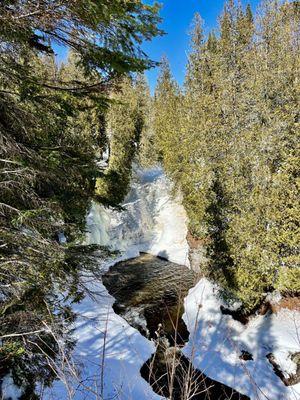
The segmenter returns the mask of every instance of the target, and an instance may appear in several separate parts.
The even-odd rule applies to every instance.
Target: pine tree
[[[177,180],[177,166],[181,163],[180,144],[180,119],[181,109],[180,105],[181,99],[181,94],[178,85],[172,76],[169,64],[166,58],[164,57],[161,63],[160,72],[154,97],[154,118],[153,122],[155,135],[155,145],[159,160],[162,161],[166,171],[176,182]]]
[[[158,157],[156,145],[156,139],[154,129],[154,110],[153,99],[150,93],[150,89],[146,77],[143,75],[139,75],[136,84],[136,89],[138,94],[139,102],[139,108],[142,114],[142,127],[140,135],[140,140],[138,152],[138,160],[141,166],[146,168],[151,167],[158,164]]]
[[[113,80],[135,71],[141,72],[155,64],[141,50],[141,43],[161,33],[157,26],[159,21],[157,5],[151,6],[139,1],[38,1],[8,1],[0,2],[0,177],[0,333],[2,338],[0,351],[1,377],[11,372],[16,383],[27,389],[24,398],[35,398],[34,391],[37,379],[40,386],[50,385],[56,376],[51,363],[59,351],[57,339],[66,344],[66,355],[75,342],[64,332],[75,317],[67,304],[81,299],[82,290],[79,286],[79,269],[88,267],[90,261],[77,258],[78,244],[85,233],[86,214],[91,201],[95,196],[95,183],[98,172],[96,158],[103,149],[104,117]],[[70,52],[69,62],[60,68],[55,61],[54,42]],[[58,241],[63,232],[69,242],[64,245]],[[24,339],[23,332],[29,333]]]
[[[299,85],[297,75],[299,71],[299,40],[296,29],[299,24],[299,8],[295,2],[280,5],[276,0],[264,2],[258,18],[254,20],[250,6],[244,11],[240,4],[229,0],[220,19],[220,35],[209,34],[208,38],[204,39],[200,16],[195,18],[185,84],[185,94],[180,100],[167,68],[158,84],[161,101],[157,100],[156,123],[162,158],[167,171],[180,187],[188,216],[190,233],[206,246],[207,264],[201,266],[212,277],[222,284],[227,294],[242,301],[244,311],[249,312],[259,305],[267,292],[277,288],[283,293],[299,293],[299,254],[296,243],[300,240],[296,221],[299,216],[298,188],[299,148],[299,113],[298,109]],[[173,99],[177,98],[177,107],[170,107],[171,101],[163,111],[163,98],[168,98],[168,88],[172,87]]]
[[[183,201],[185,205],[189,219],[190,231],[193,236],[204,239],[209,235],[209,224],[207,212],[212,199],[212,188],[214,176],[212,166],[210,162],[210,153],[207,144],[209,139],[207,135],[211,135],[211,119],[207,117],[206,113],[210,107],[213,89],[211,86],[211,71],[208,59],[208,49],[204,41],[202,22],[200,15],[196,14],[194,20],[191,35],[191,51],[189,55],[185,85],[184,117],[184,142],[185,168],[181,179],[183,195]]]
[[[285,29],[282,24],[284,11],[279,9],[277,4],[273,1],[268,7],[264,14],[261,27],[261,42],[253,44],[249,48],[249,42],[242,40],[237,48],[238,76],[242,85],[234,88],[239,97],[239,107],[234,109],[237,119],[236,126],[232,126],[232,132],[236,132],[234,143],[227,159],[228,165],[230,169],[225,176],[226,185],[232,207],[228,217],[230,221],[227,240],[234,263],[233,272],[233,285],[236,294],[243,302],[245,308],[249,310],[257,305],[262,299],[267,291],[277,286],[276,281],[283,258],[279,256],[280,250],[274,246],[274,232],[271,214],[274,215],[275,198],[271,196],[273,183],[282,159],[279,155],[285,147],[285,137],[290,129],[278,121],[286,120],[282,111],[287,103],[292,105],[293,101],[286,90],[286,83],[282,76],[278,76],[278,72],[291,65],[290,51],[282,52],[287,43],[291,43],[291,36],[280,37]],[[244,31],[253,31],[252,19],[242,20],[249,28]],[[295,268],[292,272],[292,280],[295,289],[295,275],[299,269]],[[290,82],[294,82],[294,75],[287,72],[286,76]],[[291,132],[295,132],[293,126],[294,112],[291,112]],[[288,55],[288,59],[284,60],[285,68],[281,62],[283,54]],[[290,137],[292,143],[296,143],[294,133]],[[283,222],[285,218],[277,213],[277,217]],[[285,103],[285,95],[289,100]]]
[[[143,76],[138,75],[133,79],[127,76],[117,83],[117,90],[111,96],[111,104],[106,118],[109,137],[109,146],[110,150],[109,165],[103,176],[97,179],[96,188],[96,193],[99,200],[104,203],[109,205],[116,206],[123,201],[128,191],[131,177],[132,168],[132,164],[139,150],[141,138],[147,133],[144,132],[148,129],[149,97],[149,89]]]

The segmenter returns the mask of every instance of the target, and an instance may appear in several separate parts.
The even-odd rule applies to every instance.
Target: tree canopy
[[[25,399],[34,398],[35,382],[39,381],[41,385],[50,384],[55,377],[55,359],[63,356],[59,351],[58,338],[64,338],[66,356],[73,343],[67,329],[74,317],[69,306],[70,302],[79,300],[83,289],[78,282],[81,269],[89,265],[88,259],[79,259],[76,250],[84,235],[86,213],[95,194],[96,179],[100,173],[97,162],[107,143],[105,120],[111,92],[123,75],[138,72],[155,65],[141,49],[142,42],[162,33],[157,26],[160,20],[157,5],[149,6],[138,0],[92,1],[37,1],[5,0],[0,3],[0,332],[1,339],[0,356],[0,379],[11,370],[15,382],[26,388]],[[68,60],[58,64],[55,53],[63,49],[68,52]],[[78,251],[84,257],[84,250]]]
[[[262,302],[268,292],[276,289],[285,294],[300,294],[299,227],[297,221],[299,217],[299,142],[299,49],[299,2],[264,1],[254,19],[249,5],[244,10],[238,2],[228,0],[220,18],[218,31],[204,35],[201,18],[196,14],[193,25],[184,90],[180,93],[167,68],[162,65],[154,101],[156,142],[160,144],[159,149],[166,172],[175,180],[183,195],[183,202],[188,215],[190,232],[205,249],[205,255],[202,259],[200,269],[222,285],[227,296],[242,301],[244,312],[250,312]]]

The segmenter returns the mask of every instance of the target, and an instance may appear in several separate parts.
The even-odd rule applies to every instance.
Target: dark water
[[[181,349],[188,340],[189,333],[182,317],[184,311],[183,302],[189,291],[197,282],[197,277],[195,273],[183,266],[145,254],[138,258],[117,264],[111,268],[109,272],[103,276],[103,281],[110,294],[115,297],[114,311],[120,315],[131,325],[156,344],[156,352],[148,362],[141,368],[141,376],[150,383],[156,393],[173,400],[198,400],[202,399],[221,400],[230,399],[234,400],[241,399],[248,399],[224,385],[210,379],[194,368],[186,357],[181,353]]]

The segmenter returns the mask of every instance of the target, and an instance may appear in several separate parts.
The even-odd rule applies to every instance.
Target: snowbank
[[[77,343],[74,353],[74,359],[81,371],[80,378],[69,378],[68,382],[58,381],[44,394],[43,399],[47,400],[62,399],[87,400],[96,398],[96,393],[106,399],[115,398],[122,400],[157,400],[162,398],[153,392],[150,386],[140,375],[140,369],[155,351],[154,345],[113,311],[114,298],[110,296],[102,283],[93,281],[88,283],[89,289],[93,291],[93,297],[86,296],[79,305],[74,305],[73,309],[78,315],[75,327],[75,336]],[[87,218],[87,244],[109,245],[113,250],[119,250],[122,256],[110,263],[106,263],[106,270],[114,263],[139,256],[139,252],[146,252],[166,258],[173,262],[189,266],[188,253],[186,215],[178,196],[174,199],[171,195],[171,185],[160,168],[145,171],[135,170],[131,189],[123,204],[124,211],[111,210],[94,203]]]
[[[163,257],[173,262],[184,265],[189,266],[187,235],[187,219],[185,211],[181,203],[179,194],[174,198],[171,194],[171,185],[160,167],[147,170],[134,170],[131,190],[123,203],[124,211],[120,212],[106,208],[98,204],[94,203],[87,218],[87,244],[94,244],[109,245],[112,249],[121,251],[130,255],[132,251],[145,252]]]
[[[42,396],[43,400],[65,400],[69,399],[76,400],[89,400],[98,398],[126,400],[158,400],[163,398],[154,393],[149,385],[140,375],[140,370],[142,366],[151,356],[155,351],[154,344],[146,339],[135,329],[129,326],[127,322],[113,312],[112,306],[115,299],[108,294],[103,284],[87,277],[89,290],[93,292],[91,296],[86,296],[80,304],[74,305],[73,309],[78,315],[75,326],[75,336],[77,342],[73,356],[76,367],[81,373],[77,376],[69,376],[66,381],[56,381],[51,389],[47,389]],[[113,263],[124,260],[124,256],[105,265],[106,271]]]
[[[11,373],[4,377],[2,381],[1,388],[2,392],[1,397],[2,400],[17,400],[23,395],[24,389],[15,385]]]
[[[255,317],[245,326],[234,320],[231,316],[221,314],[220,307],[223,303],[219,296],[218,287],[205,279],[201,280],[191,291],[185,300],[185,313],[183,317],[190,332],[190,339],[184,350],[184,354],[189,357],[195,367],[201,370],[212,379],[219,381],[256,400],[293,400],[300,399],[300,384],[288,387],[276,376],[271,365],[265,355],[272,353],[283,371],[287,374],[294,374],[297,366],[290,360],[290,355],[300,351],[300,313],[287,310],[282,310],[276,314]],[[253,360],[243,361],[239,358],[243,350],[252,354]]]

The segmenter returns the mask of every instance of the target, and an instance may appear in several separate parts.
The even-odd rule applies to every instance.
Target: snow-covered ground
[[[185,313],[183,317],[190,333],[190,340],[184,349],[184,354],[191,359],[194,366],[202,371],[211,378],[232,387],[241,393],[247,395],[253,400],[300,400],[300,384],[287,387],[282,382],[275,374],[271,365],[265,355],[272,353],[285,375],[296,373],[296,365],[290,360],[290,355],[300,351],[300,313],[282,309],[278,314],[269,314],[253,318],[246,326],[236,321],[230,315],[222,315],[220,308],[223,303],[219,296],[218,288],[206,279],[202,279],[190,292],[185,300]],[[253,355],[253,361],[242,361],[239,357],[244,349]]]
[[[154,344],[146,339],[135,329],[129,326],[127,322],[113,312],[112,306],[115,299],[108,294],[103,284],[92,279],[88,282],[89,290],[92,291],[92,296],[86,296],[80,304],[75,305],[74,310],[78,315],[75,327],[75,335],[77,342],[73,357],[74,363],[79,370],[81,374],[67,377],[65,381],[56,381],[51,389],[45,391],[42,398],[46,400],[95,400],[100,399],[137,400],[158,400],[162,398],[154,393],[149,385],[140,375],[140,370],[142,366],[151,356],[155,352]],[[124,260],[128,256],[123,256],[104,266],[105,271],[115,262]]]
[[[110,296],[103,284],[93,276],[87,276],[84,283],[88,287],[90,294],[85,296],[82,302],[73,305],[73,309],[77,316],[74,328],[74,336],[77,341],[70,364],[57,365],[57,375],[60,380],[56,380],[51,388],[40,388],[38,392],[43,400],[98,400],[102,399],[131,400],[159,400],[163,398],[155,394],[148,383],[141,377],[140,372],[141,367],[152,355],[156,351],[153,343],[145,338],[135,329],[113,311],[114,298]],[[3,379],[1,400],[18,400],[23,393],[23,389],[16,386],[10,374]],[[130,253],[126,253],[115,259],[107,262],[101,266],[103,273],[113,264],[139,255],[138,250],[132,248]]]
[[[24,389],[22,387],[18,387],[14,382],[11,373],[10,373],[3,378],[1,387],[2,391],[2,395],[1,399],[6,400],[18,400],[23,394]]]
[[[149,384],[140,376],[140,369],[155,351],[154,344],[145,338],[136,330],[129,326],[127,322],[114,313],[112,306],[114,301],[101,282],[90,282],[89,287],[93,292],[93,298],[88,296],[79,304],[74,306],[74,310],[78,315],[75,328],[77,343],[74,353],[74,360],[81,370],[80,378],[74,377],[67,382],[57,381],[52,388],[44,393],[43,400],[66,400],[68,399],[81,400],[97,399],[95,392],[98,393],[99,398],[125,400],[155,400],[163,398],[154,393]],[[103,268],[107,270],[112,263],[138,256],[140,252],[147,252],[154,255],[158,255],[180,264],[188,265],[188,254],[186,214],[178,196],[171,196],[171,185],[159,167],[148,171],[135,170],[131,189],[123,205],[124,211],[111,210],[94,203],[87,218],[87,244],[109,245],[113,250],[121,250],[121,256],[112,262],[108,262]]]
[[[294,373],[296,367],[290,359],[291,353],[300,352],[300,313],[283,310],[277,314],[255,317],[245,326],[220,312],[221,301],[218,288],[204,278],[189,293],[185,301],[185,310],[184,319],[190,332],[190,340],[184,349],[185,355],[189,357],[194,365],[210,377],[226,384],[247,395],[253,400],[300,400],[300,384],[290,387],[285,387],[281,380],[275,375],[266,355],[272,352],[283,370],[287,373]],[[74,360],[81,370],[81,377],[74,377],[67,382],[57,381],[51,390],[45,391],[42,398],[46,400],[84,400],[97,399],[136,400],[161,399],[140,376],[140,368],[150,357],[154,351],[154,345],[114,312],[112,306],[114,301],[101,282],[93,280],[88,284],[94,295],[85,297],[81,303],[74,306],[74,311],[78,313],[75,329],[75,336],[78,340],[74,353]],[[141,251],[165,257],[174,262],[188,265],[188,255],[186,215],[178,197],[174,199],[170,194],[170,184],[160,169],[153,169],[148,171],[136,170],[131,190],[124,204],[124,211],[120,212],[109,210],[99,205],[94,204],[87,218],[87,242],[110,246],[122,252],[120,258],[113,262],[138,256]],[[243,349],[253,355],[253,361],[242,361],[239,357]],[[6,382],[13,400],[19,398],[13,396],[15,388],[8,376]],[[107,262],[102,268],[107,270],[112,262]]]
[[[97,244],[108,245],[113,249],[128,253],[129,257],[137,251],[158,255],[178,264],[189,266],[187,235],[187,219],[185,211],[181,203],[179,193],[172,197],[170,182],[163,173],[162,168],[155,168],[147,170],[141,170],[136,168],[133,175],[132,187],[123,204],[124,211],[119,212],[94,203],[87,219],[88,244]]]

